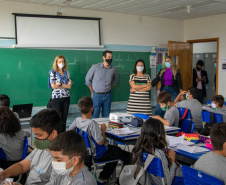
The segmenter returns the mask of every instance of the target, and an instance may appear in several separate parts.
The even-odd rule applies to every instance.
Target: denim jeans
[[[172,100],[173,103],[174,101],[178,95],[173,86],[169,86],[171,87],[163,87],[162,91],[166,91],[166,92],[170,93]],[[155,114],[153,115],[158,115],[162,117],[164,117],[165,112],[163,111],[162,110],[159,104],[157,103],[156,109],[155,110]]]
[[[110,92],[106,94],[98,94],[94,92],[93,91],[93,96],[92,96],[94,107],[94,111],[92,117],[93,118],[99,118],[101,107],[102,109],[102,117],[108,117],[110,113],[111,103],[111,92]]]

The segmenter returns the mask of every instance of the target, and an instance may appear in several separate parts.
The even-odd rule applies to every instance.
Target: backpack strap
[[[143,168],[145,172],[152,161],[155,157],[154,155],[148,154],[148,158],[147,156],[146,160],[144,164],[144,167]],[[143,174],[143,170],[141,169],[136,178],[134,181],[134,185],[138,185],[137,184]]]

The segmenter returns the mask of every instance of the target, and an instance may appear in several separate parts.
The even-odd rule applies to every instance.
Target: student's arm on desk
[[[6,178],[13,176],[17,176],[24,173],[28,172],[30,169],[31,161],[27,160],[29,159],[25,159],[11,166],[5,170],[1,172],[0,173],[0,182]]]
[[[103,138],[104,139],[97,144],[99,145],[104,145],[105,141],[105,134],[106,128],[106,124],[102,124],[101,126],[101,130]]]
[[[152,118],[160,120],[163,124],[170,127],[171,125],[168,121],[157,115],[155,116],[152,117]]]

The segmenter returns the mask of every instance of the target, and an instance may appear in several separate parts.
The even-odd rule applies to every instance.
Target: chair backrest
[[[202,121],[205,122],[210,123],[210,112],[205,110],[203,110],[202,113]],[[216,123],[223,122],[223,118],[222,114],[216,113],[214,113],[214,123]]]
[[[223,122],[223,118],[222,114],[214,113],[214,123],[216,123]]]
[[[146,171],[151,174],[157,176],[159,176],[161,178],[162,182],[162,184],[166,184],[164,182],[164,174],[162,166],[162,163],[160,159],[156,157],[152,160],[152,161],[148,167]],[[147,153],[143,153],[143,160],[145,161],[148,155]]]
[[[183,176],[184,180],[184,184],[187,185],[223,185],[223,181],[220,180],[212,176],[198,170],[191,168],[187,166],[183,165],[182,168]]]
[[[179,111],[179,116],[181,119],[183,115],[186,109],[186,108],[179,107],[178,109]],[[191,119],[191,113],[189,109],[188,110],[188,111],[184,119]]]
[[[145,114],[137,113],[132,114],[136,117],[142,118],[143,119],[147,119],[145,120],[149,119],[149,116]]]
[[[195,126],[194,122],[193,122],[190,120],[184,119],[181,127],[181,131],[183,131],[185,133],[193,133],[194,129],[194,124]]]
[[[87,148],[91,148],[90,142],[88,136],[88,134],[84,131],[83,130],[76,127],[76,129],[75,129],[83,138],[86,144]]]
[[[28,140],[26,136],[24,140],[24,145],[23,152],[22,159],[25,159],[27,155],[28,145]]]
[[[7,160],[6,155],[1,146],[0,151],[0,159]]]

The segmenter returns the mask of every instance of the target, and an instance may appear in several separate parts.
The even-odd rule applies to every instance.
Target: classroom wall
[[[224,95],[222,96],[226,97],[226,87],[224,83],[224,79],[226,78],[226,72],[219,69],[222,63],[222,58],[226,58],[226,31],[225,33],[226,27],[226,14],[219,14],[221,15],[210,16],[199,18],[187,20],[184,21],[184,37],[185,41],[188,40],[202,39],[211,38],[219,38],[219,56],[218,75],[219,73],[218,82],[218,93]]]
[[[194,43],[193,46],[193,54],[198,53],[216,53],[217,51],[217,42],[204,42],[200,43]]]
[[[163,45],[167,45],[168,40],[180,41],[184,41],[184,21],[182,20],[167,19],[150,17],[131,15],[115,13],[100,12],[96,11],[78,9],[70,8],[62,8],[63,16],[68,16],[99,17],[102,18],[101,23],[101,35],[103,44],[137,45],[154,46],[159,47]],[[0,37],[15,37],[14,18],[13,13],[43,14],[52,15],[56,15],[57,7],[53,6],[33,4],[17,2],[8,2],[0,1],[0,24],[2,29],[0,29]]]

